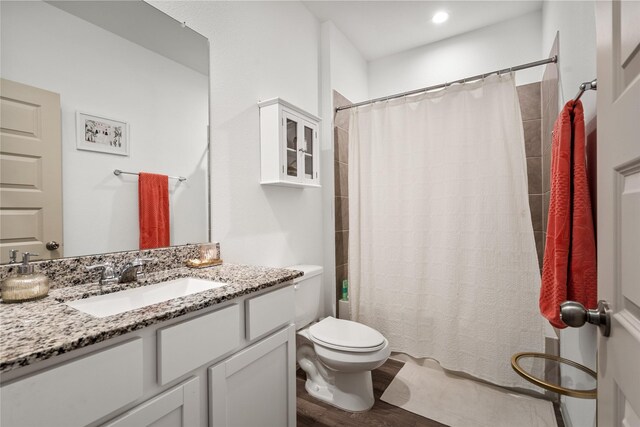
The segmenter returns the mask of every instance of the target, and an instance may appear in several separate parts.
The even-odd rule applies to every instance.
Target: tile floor
[[[405,363],[390,359],[381,367],[373,371],[372,380],[373,378],[374,395],[376,400],[373,408],[369,412],[355,414],[346,412],[324,403],[309,396],[304,387],[306,376],[300,368],[297,372],[297,427],[347,426],[412,427],[450,427],[445,425],[405,410],[380,400],[381,395]],[[564,427],[559,411],[558,404],[553,404],[558,422],[558,427]]]

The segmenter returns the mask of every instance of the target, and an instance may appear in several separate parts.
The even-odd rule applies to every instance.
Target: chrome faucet
[[[120,272],[116,270],[111,262],[107,262],[85,267],[89,271],[97,269],[101,269],[101,275],[99,281],[99,286],[112,285],[123,283],[136,282],[139,278],[143,277],[143,270],[142,268],[145,264],[157,260],[154,258],[146,258],[136,257],[135,259],[126,263]]]
[[[107,262],[103,263],[85,267],[87,271],[92,271],[97,269],[101,269],[101,275],[99,280],[99,284],[101,287],[107,285],[113,285],[119,283],[119,279],[113,266],[112,262]]]
[[[146,263],[150,262],[155,261],[155,258],[143,258],[137,257],[131,261],[126,263],[123,267],[120,273],[119,279],[119,283],[127,283],[136,281],[144,275],[143,268],[142,268]]]

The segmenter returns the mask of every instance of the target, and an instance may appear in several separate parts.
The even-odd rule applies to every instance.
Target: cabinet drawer
[[[212,361],[238,347],[240,343],[240,317],[238,304],[234,304],[226,308],[171,326],[158,330],[157,334],[158,364],[158,382],[163,385],[207,363]]]
[[[1,388],[1,426],[84,426],[112,412],[141,397],[143,393],[143,350],[142,339],[137,339],[106,349],[17,381]]]
[[[246,321],[246,336],[248,340],[253,340],[262,336],[280,327],[293,321],[295,314],[294,286],[289,286],[249,299],[245,301]]]

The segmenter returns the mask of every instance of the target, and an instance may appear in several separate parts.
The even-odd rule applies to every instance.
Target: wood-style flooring
[[[410,427],[450,427],[443,424],[408,411],[380,400],[381,395],[405,363],[389,359],[384,365],[372,372],[372,378],[374,391],[375,403],[371,410],[363,413],[348,413],[311,397],[304,388],[306,378],[305,373],[299,368],[297,372],[297,427],[345,426]],[[554,402],[558,427],[564,427],[558,407]]]

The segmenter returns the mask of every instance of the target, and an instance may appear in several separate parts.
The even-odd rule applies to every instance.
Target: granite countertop
[[[64,302],[101,294],[97,283],[52,289],[47,297],[37,301],[14,304],[0,304],[0,323],[2,330],[0,337],[0,373],[5,372],[121,335],[226,301],[292,280],[304,274],[299,271],[276,268],[225,264],[201,269],[180,268],[152,273],[137,283],[118,285],[105,289],[105,293],[186,277],[193,277],[230,283],[228,285],[104,318],[97,318],[67,306]]]

